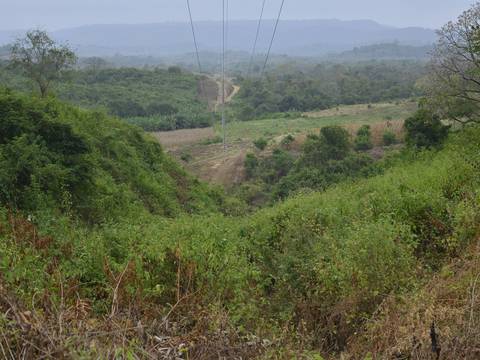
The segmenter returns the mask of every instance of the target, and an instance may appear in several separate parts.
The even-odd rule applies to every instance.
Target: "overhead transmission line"
[[[189,0],[186,0],[189,16],[192,34],[193,39],[196,53],[196,57],[197,63],[199,70],[200,73],[202,73],[202,69],[200,60],[199,49],[197,40],[196,35],[195,28],[193,20],[191,8]]]
[[[261,74],[263,78],[263,76],[268,63],[271,51],[275,38],[278,26],[284,6],[285,0],[282,0],[282,1],[277,18],[275,24],[274,30],[272,36],[269,46],[264,65]]]
[[[228,0],[222,0],[223,4],[222,11],[223,9],[222,20],[222,84],[221,88],[222,92],[222,122],[223,142],[223,146],[226,150],[226,135],[225,126],[226,122],[225,109],[225,58],[226,36],[226,30],[228,26]],[[192,37],[194,42],[197,64],[200,74],[202,74],[202,68],[200,59],[199,48],[190,4],[190,0],[186,0],[190,23],[191,27]],[[208,96],[204,88],[202,79],[200,82],[201,91],[205,94],[208,103]]]
[[[265,8],[266,0],[263,0],[259,20],[257,26],[256,34],[253,47],[249,64],[247,76],[249,77],[250,76],[253,64],[254,58],[256,54],[256,50],[262,23],[263,19],[264,10]]]
[[[226,93],[225,95],[226,65],[226,38],[228,26],[228,0],[222,0],[222,112],[221,116],[222,118],[222,130],[223,146],[225,151],[227,147],[226,142],[226,120],[225,105],[225,101]]]

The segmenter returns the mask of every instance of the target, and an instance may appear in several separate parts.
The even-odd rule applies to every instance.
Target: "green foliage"
[[[416,114],[405,121],[406,137],[407,142],[409,145],[421,148],[422,147],[428,148],[440,145],[444,142],[448,135],[450,127],[442,124],[440,117],[427,109],[419,109]]]
[[[259,162],[257,158],[254,154],[250,153],[249,152],[246,156],[244,164],[245,169],[247,178],[252,178],[255,176],[257,168],[259,164]]]
[[[343,128],[339,126],[328,126],[321,129],[320,136],[310,135],[304,145],[303,154],[301,161],[304,166],[320,166],[324,165],[331,160],[341,160],[345,158],[351,150],[351,146],[349,133]]]
[[[0,205],[0,271],[3,275],[2,288],[8,289],[25,304],[33,304],[39,293],[48,293],[55,306],[74,304],[79,298],[88,300],[98,317],[108,317],[115,305],[119,312],[145,314],[142,323],[172,315],[172,305],[180,298],[192,300],[182,304],[181,318],[196,321],[192,313],[209,313],[217,306],[230,315],[227,321],[240,331],[276,337],[289,328],[296,328],[301,324],[303,330],[302,347],[329,351],[343,351],[349,338],[360,330],[385,300],[415,287],[427,270],[435,269],[451,256],[463,251],[477,233],[471,230],[478,222],[480,179],[478,152],[480,138],[478,129],[469,129],[453,137],[440,152],[427,151],[417,154],[414,161],[407,157],[382,175],[354,182],[346,182],[322,192],[303,195],[245,217],[226,217],[219,215],[183,215],[170,219],[140,210],[155,198],[155,194],[145,194],[145,203],[131,211],[125,211],[131,205],[110,203],[102,210],[107,213],[119,206],[124,210],[111,221],[91,227],[64,213],[35,212],[34,222],[43,243],[13,231],[7,221],[7,211]],[[145,185],[155,179],[154,174],[171,165],[155,162],[155,158],[164,156],[134,129],[107,117],[96,117],[96,126],[92,126],[91,114],[60,107],[60,113],[66,116],[74,134],[85,137],[88,148],[105,154],[93,162],[115,160],[134,155],[134,141],[150,165]],[[287,155],[278,150],[272,170],[283,169]],[[138,165],[128,177],[120,171],[117,175],[128,187],[133,186],[130,176],[139,171]],[[60,298],[64,284],[75,289],[70,297]],[[95,166],[94,171],[105,174],[94,182],[108,182],[105,168]],[[322,136],[340,135],[337,130],[331,129]],[[350,161],[351,152],[336,161]],[[106,134],[121,138],[124,144],[117,142]],[[26,100],[16,96],[22,109]],[[113,289],[120,286],[117,299],[113,295]],[[110,182],[116,200],[119,193]],[[116,280],[122,273],[126,273],[121,283]],[[240,205],[224,203],[225,207]]]
[[[358,151],[364,151],[373,148],[373,146],[371,138],[371,129],[369,125],[364,125],[357,131],[357,136],[355,140],[355,149]]]
[[[268,144],[268,141],[264,138],[260,138],[256,140],[253,143],[256,148],[261,151],[265,150]]]
[[[282,138],[280,145],[283,148],[288,149],[286,150],[290,149],[290,148],[295,141],[295,137],[293,135],[289,134],[288,135]]]
[[[223,137],[218,135],[204,140],[203,139],[200,143],[203,145],[207,145],[218,144],[223,143]]]
[[[332,185],[349,179],[364,176],[368,176],[377,172],[374,168],[372,158],[365,154],[358,154],[352,151],[349,134],[344,128],[337,126],[326,126],[320,131],[320,135],[309,135],[298,158],[288,151],[288,145],[292,140],[287,138],[286,145],[281,144],[280,148],[274,149],[272,155],[262,158],[257,158],[251,154],[247,155],[245,165],[247,178],[256,182],[261,181],[265,185],[261,193],[270,193],[273,199],[282,199],[298,191],[311,189],[318,190],[323,190]]]
[[[28,31],[24,39],[19,39],[12,45],[11,52],[11,60],[13,65],[21,69],[38,87],[42,97],[47,97],[52,82],[60,80],[64,72],[69,69],[76,63],[77,59],[75,54],[68,46],[56,44],[48,35],[45,31],[38,30]]]
[[[211,126],[215,117],[213,114],[205,113],[189,113],[185,111],[174,114],[168,115],[144,116],[128,118],[125,120],[129,123],[141,127],[143,130],[151,132],[162,131],[167,131],[192,128],[203,128]]]
[[[73,209],[83,218],[93,222],[100,222],[132,211],[147,210],[153,213],[171,216],[187,211],[213,210],[216,206],[214,201],[208,197],[208,190],[186,174],[164,154],[159,144],[144,135],[141,131],[122,122],[108,117],[101,113],[81,111],[53,100],[45,101],[0,91],[0,178],[1,182],[0,201],[12,207],[28,211],[35,211],[42,205],[65,210],[63,202],[65,196],[70,197]]]
[[[199,88],[200,77],[188,72],[166,70],[162,69],[110,68],[96,65],[85,69],[70,71],[67,78],[57,83],[54,89],[60,99],[79,105],[85,108],[102,109],[113,115],[123,118],[147,131],[163,131],[187,128],[207,127],[212,124],[214,117],[209,110],[207,102],[199,93]],[[0,64],[0,84],[17,90],[28,91],[31,87],[27,79],[20,73],[11,69],[6,65]]]
[[[331,108],[340,104],[348,105],[353,104],[372,103],[397,99],[408,98],[419,95],[414,83],[426,72],[423,63],[404,61],[386,61],[384,62],[369,62],[353,64],[319,64],[312,66],[282,66],[269,73],[267,78],[260,80],[244,79],[241,83],[241,89],[235,101],[234,107],[239,120],[251,120],[269,114],[292,111],[301,112]]]
[[[397,139],[395,133],[389,130],[386,130],[383,135],[383,143],[385,146],[389,146],[397,143]]]

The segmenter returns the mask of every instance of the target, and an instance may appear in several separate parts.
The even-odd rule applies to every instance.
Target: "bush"
[[[244,165],[246,173],[247,178],[252,178],[255,176],[256,170],[259,164],[259,162],[257,158],[254,154],[250,153],[248,153],[245,160]]]
[[[383,143],[385,146],[389,146],[395,144],[396,144],[397,140],[395,133],[389,130],[386,130],[383,135]]]
[[[355,140],[355,150],[360,151],[364,151],[373,148],[373,145],[371,139],[371,129],[369,125],[363,125],[357,132],[357,136]]]
[[[265,138],[262,138],[255,140],[253,143],[255,147],[261,151],[265,150],[268,144],[268,142]]]
[[[207,145],[218,144],[223,143],[223,137],[218,135],[217,136],[203,140],[201,142],[202,145]]]
[[[439,146],[444,142],[448,135],[450,127],[442,124],[440,117],[427,109],[420,109],[411,117],[405,121],[406,137],[407,143],[411,146],[422,148],[421,147],[429,148]]]
[[[280,145],[281,147],[286,149],[290,149],[292,144],[295,142],[295,138],[293,135],[289,134],[288,135],[284,137],[281,141]]]
[[[304,166],[313,166],[315,167],[324,165],[328,160],[340,160],[346,157],[351,150],[350,137],[349,133],[344,128],[337,126],[328,126],[321,129],[320,136],[313,135],[309,135],[303,147],[303,153],[301,161]]]

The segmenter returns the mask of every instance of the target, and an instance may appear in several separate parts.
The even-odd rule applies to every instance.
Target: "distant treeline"
[[[399,44],[398,42],[392,43],[376,44],[358,47],[355,47],[354,49],[337,54],[333,54],[326,57],[326,59],[334,61],[354,61],[383,60],[422,60],[426,61],[430,58],[430,54],[433,49],[433,45],[417,46]]]
[[[366,62],[347,64],[338,64],[324,63],[312,66],[299,67],[294,64],[287,66],[279,66],[262,79],[249,79],[239,78],[241,88],[235,106],[235,110],[239,119],[248,120],[271,113],[293,111],[307,111],[330,108],[342,104],[370,103],[415,97],[422,94],[415,86],[417,80],[426,73],[425,63],[415,61],[371,61]]]

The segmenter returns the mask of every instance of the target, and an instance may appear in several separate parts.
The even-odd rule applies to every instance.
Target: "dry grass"
[[[328,117],[337,116],[345,116],[358,115],[368,113],[378,112],[378,110],[386,110],[395,108],[399,106],[395,104],[389,103],[378,103],[371,105],[364,104],[350,105],[345,105],[334,108],[323,110],[303,113],[302,115],[307,117],[316,118]]]
[[[166,149],[173,149],[188,145],[195,144],[208,139],[214,138],[216,134],[213,128],[209,128],[197,129],[186,129],[173,131],[159,132],[151,133]]]
[[[466,252],[464,257],[454,262],[431,280],[421,291],[399,299],[391,298],[384,302],[368,325],[366,331],[363,335],[351,340],[349,347],[349,355],[344,359],[362,359],[368,354],[373,354],[373,359],[480,359],[480,240]]]
[[[398,142],[403,142],[405,137],[405,131],[403,126],[404,122],[403,120],[398,120],[396,121],[386,121],[370,124],[372,138],[372,142],[375,147],[380,147],[384,145],[383,136],[386,131],[392,131],[395,135]],[[290,145],[290,149],[294,151],[300,151],[309,134],[319,134],[321,129],[322,128],[318,128],[295,136],[294,142]],[[357,132],[363,124],[350,124],[342,126],[349,132],[353,140],[355,138]],[[275,139],[275,143],[279,144],[285,136],[280,136]]]
[[[380,146],[384,145],[383,140],[383,136],[386,131],[390,131],[395,134],[397,141],[403,142],[405,137],[404,122],[403,120],[397,120],[395,121],[387,121],[376,123],[370,125],[372,137],[372,142],[374,146]],[[362,125],[360,124],[352,124],[350,125],[346,125],[345,127],[349,132],[354,139],[356,134]]]

